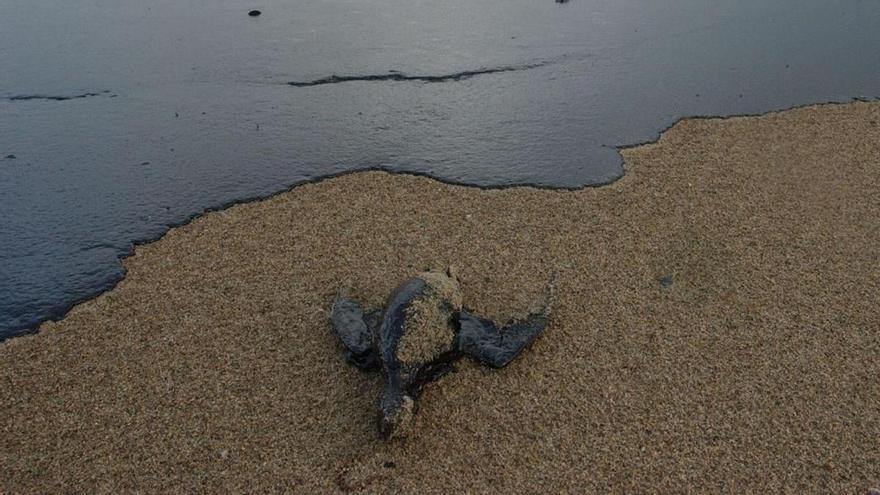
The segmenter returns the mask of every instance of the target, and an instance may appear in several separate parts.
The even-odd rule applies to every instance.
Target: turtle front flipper
[[[340,291],[335,299],[331,315],[331,321],[336,333],[348,351],[347,360],[352,364],[364,370],[370,370],[378,368],[380,364],[379,356],[375,343],[376,329],[380,320],[378,311],[370,312],[365,312],[358,302],[348,298]]]
[[[459,316],[459,322],[460,328],[458,336],[459,349],[466,354],[489,366],[500,368],[505,366],[511,361],[546,328],[549,318],[549,311],[529,315],[523,320],[511,322],[499,329],[493,321],[478,317],[463,310]]]

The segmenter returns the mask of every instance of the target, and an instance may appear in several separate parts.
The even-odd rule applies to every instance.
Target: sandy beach
[[[657,142],[624,150],[626,176],[612,185],[573,192],[522,188],[487,190],[444,184],[427,178],[376,172],[358,173],[300,186],[271,198],[204,215],[149,244],[124,261],[127,277],[114,289],[73,309],[61,322],[43,324],[38,334],[0,343],[0,493],[135,492],[447,493],[451,492],[570,493],[861,493],[880,484],[880,161],[880,102],[805,107],[758,117],[684,120],[665,132]],[[552,272],[560,272],[550,325],[536,343],[504,370],[489,370],[463,359],[452,373],[425,389],[414,435],[402,442],[383,443],[376,435],[373,410],[383,380],[347,365],[327,319],[333,295],[340,286],[369,305],[378,306],[398,282],[424,269],[456,266],[466,306],[498,321],[522,315],[538,300]]]

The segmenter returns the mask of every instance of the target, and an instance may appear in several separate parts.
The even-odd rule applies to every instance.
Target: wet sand
[[[287,193],[203,216],[138,249],[125,263],[127,277],[117,288],[75,308],[62,322],[44,324],[39,334],[0,343],[0,492],[192,491],[421,493],[476,492],[807,492],[860,493],[880,483],[880,159],[880,103],[855,103],[798,109],[751,118],[686,120],[666,132],[657,143],[625,150],[626,177],[610,186],[571,192],[522,188],[487,191],[377,172],[355,174],[298,187]],[[457,371],[425,390],[413,437],[390,445],[377,439],[372,414],[382,379],[349,367],[327,321],[332,296],[341,285],[367,304],[379,305],[396,283],[422,269],[451,264],[460,272],[465,305],[483,315],[501,320],[522,314],[538,300],[552,271],[560,272],[551,326],[531,348],[500,372],[461,361]]]

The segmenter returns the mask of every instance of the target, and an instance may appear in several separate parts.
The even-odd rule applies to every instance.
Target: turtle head
[[[382,397],[380,401],[379,422],[379,431],[381,436],[386,439],[397,438],[405,436],[411,427],[414,419],[415,411],[415,402],[413,398],[401,392],[386,392]]]

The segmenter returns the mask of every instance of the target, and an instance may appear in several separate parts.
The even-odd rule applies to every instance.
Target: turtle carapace
[[[496,368],[504,367],[544,330],[549,320],[551,281],[543,308],[525,318],[501,326],[491,321],[474,315],[462,307],[462,299],[458,280],[451,269],[446,271],[427,271],[405,281],[392,292],[384,309],[366,311],[356,302],[346,297],[343,292],[338,293],[332,309],[331,322],[338,336],[348,351],[348,361],[364,370],[382,369],[387,377],[387,384],[379,402],[379,432],[383,438],[404,437],[412,424],[417,400],[423,386],[452,370],[452,362],[466,354],[483,364]]]

